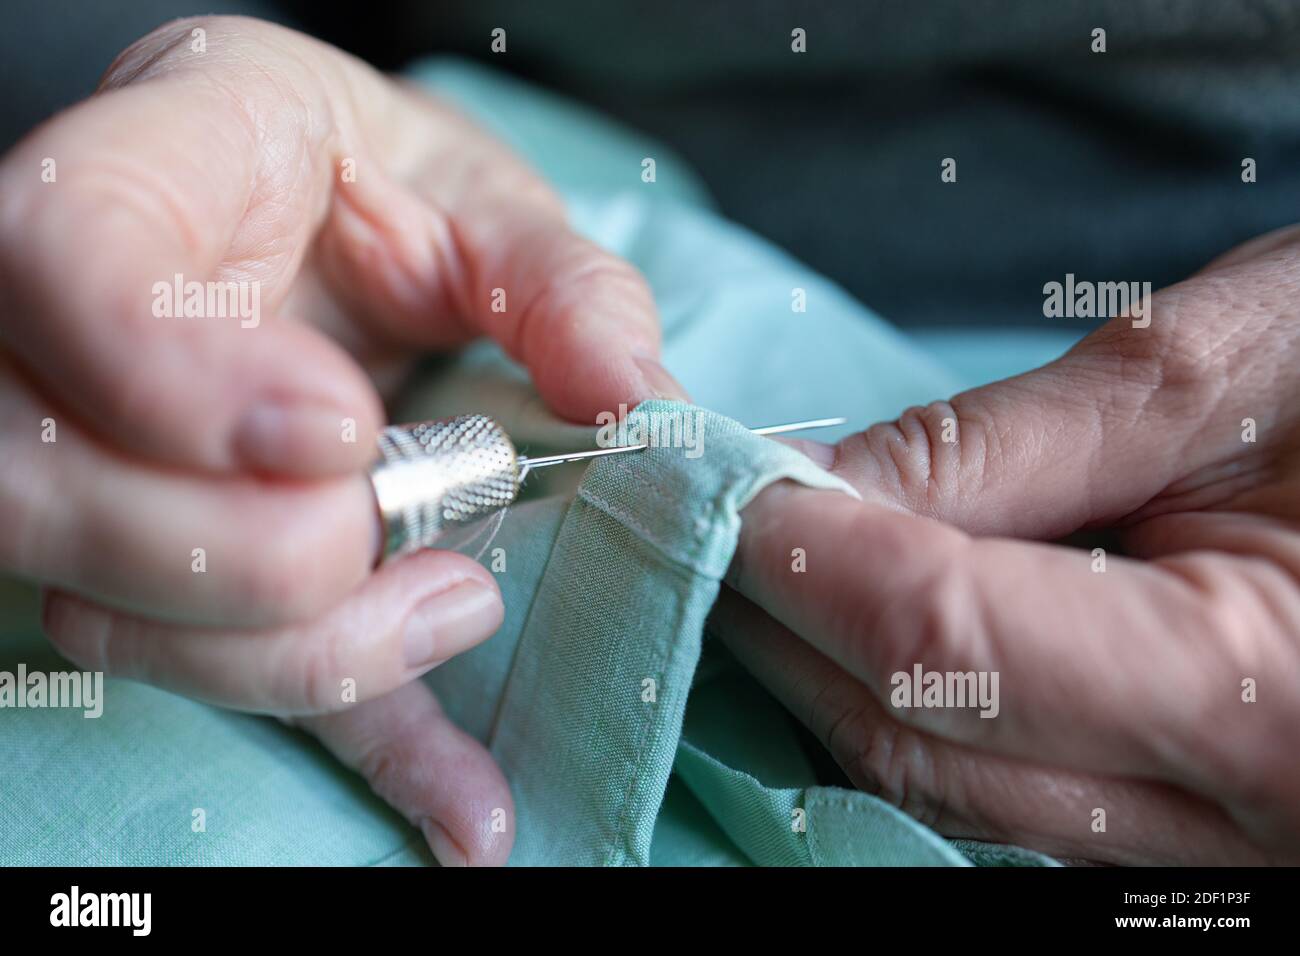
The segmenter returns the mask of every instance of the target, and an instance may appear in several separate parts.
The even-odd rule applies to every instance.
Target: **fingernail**
[[[655,359],[646,357],[636,357],[634,360],[641,372],[647,388],[654,398],[673,399],[683,401],[689,401],[689,397],[683,386]]]
[[[322,463],[350,457],[345,443],[345,416],[338,408],[307,401],[268,401],[253,406],[239,422],[234,437],[235,454],[243,464],[256,470],[290,474],[309,473]]]
[[[808,439],[793,438],[785,436],[775,436],[771,439],[786,445],[801,453],[825,470],[831,470],[836,463],[837,451],[835,446]]]
[[[796,447],[805,455],[825,470],[829,470],[834,466],[836,459],[836,450],[835,446],[811,440],[804,440]]]
[[[443,827],[431,818],[424,818],[421,822],[421,829],[432,851],[440,864],[445,867],[463,867],[468,866],[468,858],[466,854]]]
[[[424,670],[475,645],[495,631],[503,619],[503,608],[497,592],[481,582],[470,579],[425,599],[408,615],[404,627],[404,650],[407,667],[418,670]]]

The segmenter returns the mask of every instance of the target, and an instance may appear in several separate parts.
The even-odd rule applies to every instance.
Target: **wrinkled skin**
[[[443,863],[502,863],[514,835],[489,826],[495,808],[512,817],[508,787],[484,749],[449,723],[417,675],[493,633],[503,612],[493,577],[457,554],[429,551],[370,572],[377,531],[363,468],[382,420],[382,401],[417,356],[490,335],[529,368],[545,401],[573,420],[681,389],[657,366],[658,327],[649,294],[637,273],[568,232],[557,198],[502,146],[446,107],[309,38],[255,20],[207,18],[167,25],[123,52],[96,96],[41,127],[0,161],[0,568],[44,583],[46,633],[76,663],[242,709],[282,715],[309,730],[422,830]],[[1300,377],[1297,240],[1290,231],[1256,240],[1156,298],[1148,330],[1117,319],[1052,366],[901,416],[838,445],[802,447],[855,486],[865,500],[778,484],[748,508],[739,557],[710,627],[825,741],[857,785],[882,794],[948,834],[1024,843],[1062,856],[1119,862],[1294,862],[1300,852],[1300,727],[1297,451]],[[263,316],[258,326],[153,317],[151,288],[173,277],[259,280]],[[891,708],[889,676],[920,661],[929,670],[998,670],[1000,714]],[[1097,574],[1090,553],[1046,543],[1080,528],[1115,528],[1122,547]],[[58,421],[57,444],[39,441],[45,417]],[[338,686],[355,679],[359,703],[344,704]],[[792,548],[808,552],[807,572],[791,572]],[[44,158],[57,160],[57,182],[40,181]],[[1258,441],[1242,442],[1242,418],[1255,419]],[[507,312],[489,309],[495,288],[507,290]],[[356,442],[339,441],[341,419],[354,420]],[[194,574],[191,549],[202,546],[208,570]],[[1241,701],[1245,678],[1257,681],[1258,702]],[[206,30],[206,52],[192,50],[193,29]],[[1107,831],[1093,831],[1094,809],[1107,810]],[[957,442],[943,442],[946,418],[955,420]]]
[[[311,38],[254,19],[204,18],[167,24],[121,53],[95,96],[40,126],[0,161],[0,528],[0,570],[43,583],[47,636],[75,665],[152,683],[226,706],[284,716],[312,732],[423,831],[443,863],[501,863],[514,839],[509,787],[485,750],[446,719],[418,675],[493,634],[504,614],[494,576],[458,553],[427,551],[373,570],[379,526],[364,471],[383,420],[383,400],[417,356],[489,335],[528,368],[544,400],[560,415],[590,423],[599,411],[681,391],[657,362],[660,330],[649,290],[635,270],[569,231],[558,198],[503,146],[452,109]],[[154,285],[183,279],[258,282],[259,320],[155,316]],[[41,442],[46,417],[57,423],[56,442]],[[54,159],[54,182],[42,181],[45,159]]]
[[[864,500],[782,484],[769,488],[746,509],[740,549],[710,627],[824,742],[856,785],[886,798],[946,834],[1029,845],[1063,857],[1123,863],[1293,863],[1300,859],[1300,278],[1300,230],[1292,228],[1250,242],[1152,298],[1149,329],[1115,318],[1049,366],[905,413],[831,447],[802,442],[803,450],[854,486]],[[926,671],[996,671],[1000,679],[1000,714],[989,720],[970,709],[894,707],[891,676],[920,662]],[[1092,551],[1049,543],[1080,529],[1112,529],[1123,553],[1108,553],[1101,573]],[[806,549],[806,572],[792,572],[791,549]],[[1105,832],[1094,831],[1095,809],[1105,809]],[[1255,421],[1255,442],[1244,441],[1246,418]],[[1245,702],[1247,678],[1255,682],[1256,702]]]

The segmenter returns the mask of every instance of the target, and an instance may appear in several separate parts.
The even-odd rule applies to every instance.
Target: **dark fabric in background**
[[[650,0],[631,2],[381,2],[337,5],[300,0],[191,4],[173,0],[93,3],[88,0],[6,0],[0,36],[0,80],[7,94],[0,120],[0,146],[6,147],[45,115],[86,95],[117,50],[166,19],[198,12],[240,12],[288,22],[391,70],[428,52],[458,52],[551,86],[665,140],[701,171],[726,214],[776,241],[903,326],[1069,323],[1042,317],[1042,284],[1070,273],[1098,281],[1175,282],[1237,242],[1300,218],[1300,0],[928,0],[909,3]],[[790,31],[798,25],[808,31],[808,54],[790,53]],[[1259,182],[1242,184],[1239,165],[1245,155],[1258,160]],[[490,31],[507,29],[508,54],[489,53]],[[1091,29],[1107,28],[1108,53],[1090,53]],[[958,160],[958,183],[940,183],[940,160]]]

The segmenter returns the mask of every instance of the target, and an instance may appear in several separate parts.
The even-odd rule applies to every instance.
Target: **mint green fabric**
[[[658,145],[549,95],[467,64],[439,60],[415,73],[501,134],[562,189],[575,227],[637,265],[650,281],[663,317],[666,365],[687,385],[705,418],[705,453],[695,459],[668,447],[593,465],[539,470],[489,542],[487,528],[462,546],[490,567],[497,558],[508,615],[497,636],[428,675],[447,712],[492,750],[512,781],[519,815],[514,863],[698,865],[1042,864],[1046,858],[1012,848],[949,842],[870,795],[819,785],[788,714],[702,635],[703,622],[737,538],[737,511],[761,486],[782,476],[817,485],[830,479],[780,444],[752,436],[739,426],[841,414],[851,418],[832,438],[986,378],[1024,369],[1068,345],[1069,337],[1050,335],[1017,353],[1015,342],[961,344],[958,367],[948,367],[940,345],[909,340],[835,287],[758,238],[718,218],[693,174]],[[268,720],[228,713],[137,684],[108,680],[101,719],[55,710],[0,710],[0,863],[420,864],[431,861],[420,837],[307,737]],[[482,344],[430,369],[399,411],[403,419],[481,410],[500,419],[524,450],[535,453],[591,446],[593,430],[557,421],[538,400],[522,371],[491,345]],[[0,669],[61,667],[39,634],[31,589],[0,582]],[[640,182],[641,159],[657,158],[657,182]],[[795,287],[806,292],[807,311],[790,308]],[[193,810],[206,813],[206,830],[194,830]],[[655,701],[642,701],[646,680],[654,680]]]
[[[648,864],[652,833],[674,761],[707,616],[734,551],[740,528],[738,512],[768,482],[788,477],[813,486],[847,488],[788,447],[756,436],[722,416],[657,401],[645,404],[628,418],[632,426],[652,415],[697,415],[703,427],[698,458],[679,448],[652,448],[632,456],[611,457],[592,464],[568,510],[522,633],[490,744],[518,796],[516,860],[523,863]]]
[[[632,427],[652,416],[698,415],[702,428],[697,457],[667,446],[598,461],[588,470],[569,505],[513,648],[500,638],[480,650],[471,669],[480,681],[489,669],[510,672],[489,682],[504,689],[486,740],[514,788],[518,815],[514,864],[633,865],[698,858],[687,828],[678,828],[672,845],[656,850],[651,845],[672,771],[735,847],[735,859],[769,865],[965,865],[969,858],[904,813],[866,793],[818,786],[785,716],[768,696],[723,662],[694,685],[705,621],[737,543],[740,510],[764,485],[785,478],[853,493],[804,457],[715,413],[666,402],[651,402],[628,416]],[[472,684],[453,662],[429,679],[447,701]],[[507,563],[513,546],[493,539]],[[682,737],[690,697],[691,729]]]

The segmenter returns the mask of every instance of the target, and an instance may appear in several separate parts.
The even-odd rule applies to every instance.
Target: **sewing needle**
[[[628,452],[644,450],[650,446],[646,443],[632,445],[618,446],[573,453],[534,457],[520,457],[518,460],[520,467],[530,470],[541,467]],[[843,417],[834,417],[765,426],[750,429],[755,435],[772,435],[804,430],[831,427],[845,423],[847,419]]]

